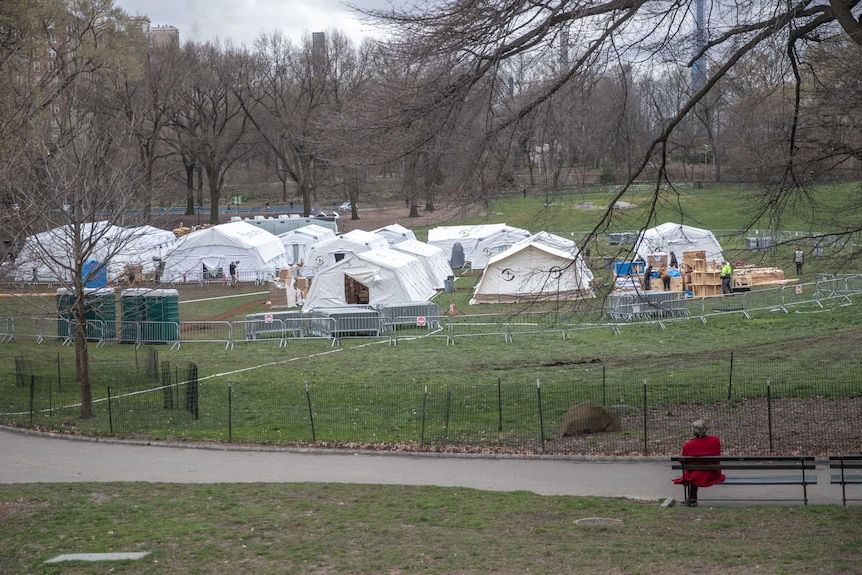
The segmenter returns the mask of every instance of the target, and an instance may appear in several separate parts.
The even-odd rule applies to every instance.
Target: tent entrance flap
[[[369,304],[369,288],[365,285],[353,278],[345,274],[344,279],[345,300],[347,304]]]

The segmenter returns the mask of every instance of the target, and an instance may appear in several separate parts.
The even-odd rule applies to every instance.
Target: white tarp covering
[[[140,264],[144,273],[152,273],[154,266],[153,258],[158,257],[177,240],[172,232],[149,226],[130,228],[113,225],[106,221],[82,224],[80,236],[83,241],[84,249],[89,252],[86,259],[105,265],[108,281],[116,280],[126,264]],[[75,232],[73,226],[65,225],[26,238],[21,251],[16,260],[15,278],[20,281],[58,282],[70,280],[74,252]]]
[[[428,233],[428,243],[442,249],[448,261],[452,259],[452,247],[458,242],[463,248],[465,261],[470,262],[472,269],[483,269],[490,257],[506,249],[518,241],[530,237],[530,233],[526,230],[509,226],[505,224],[485,224],[466,226],[442,226],[430,229]]]
[[[492,257],[488,262],[470,300],[470,304],[489,303],[509,303],[581,299],[596,297],[592,288],[593,275],[587,266],[574,242],[546,232],[541,232],[512,246],[507,250]]]
[[[419,259],[423,264],[435,288],[443,288],[445,280],[453,274],[445,255],[441,249],[418,240],[407,240],[393,245],[392,249],[406,253]]]
[[[240,281],[266,281],[277,276],[278,271],[288,267],[282,242],[277,236],[263,229],[251,225],[243,221],[234,221],[191,233],[180,238],[163,256],[165,268],[162,278],[167,282],[199,281],[219,279],[228,273],[230,261],[239,261],[238,272]]]
[[[668,222],[642,232],[635,244],[636,257],[647,261],[649,255],[655,253],[665,253],[669,256],[671,252],[675,253],[679,262],[682,262],[682,254],[686,251],[695,251],[702,250],[706,252],[706,260],[711,261],[723,261],[722,249],[713,233],[707,230],[669,222]]]
[[[371,232],[385,237],[391,246],[407,240],[417,240],[413,231],[399,224],[392,224],[377,229]]]
[[[358,253],[370,250],[389,246],[388,242],[383,236],[362,230],[353,230],[340,236],[312,245],[307,252],[308,257],[300,271],[301,275],[307,277],[314,277],[319,271],[340,261],[349,254]]]
[[[284,246],[285,252],[285,256],[290,264],[296,264],[303,263],[307,260],[308,250],[313,245],[336,237],[336,233],[331,229],[314,224],[310,224],[278,235]]]
[[[348,254],[340,261],[319,271],[312,281],[303,306],[303,312],[317,308],[338,307],[354,303],[349,301],[346,292],[347,278],[353,279],[367,288],[368,304],[374,306],[422,301],[426,301],[435,295],[436,291],[421,262],[415,257],[387,247]]]

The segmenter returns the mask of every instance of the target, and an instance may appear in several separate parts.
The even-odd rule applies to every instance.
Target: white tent
[[[288,267],[282,242],[277,236],[263,229],[251,225],[243,221],[236,221],[193,232],[180,238],[163,256],[164,264],[163,280],[167,282],[200,281],[222,279],[227,272],[230,262],[238,261],[239,281],[266,281],[277,276],[278,271]]]
[[[649,255],[655,253],[675,254],[680,263],[682,259],[682,253],[686,251],[695,251],[702,250],[706,252],[706,260],[711,261],[723,261],[722,248],[712,232],[702,229],[670,222],[667,222],[656,227],[646,230],[640,234],[635,244],[635,252],[637,257],[646,261]]]
[[[415,240],[406,240],[393,245],[392,249],[414,256],[422,262],[435,288],[443,288],[445,280],[453,274],[446,257],[441,249],[431,245],[414,239]]]
[[[312,245],[307,252],[308,256],[300,272],[302,276],[313,277],[321,270],[342,260],[347,254],[358,253],[378,248],[389,247],[388,241],[382,236],[363,230],[353,230],[340,236]]]
[[[150,273],[154,267],[153,259],[175,242],[176,238],[172,232],[149,226],[130,228],[113,225],[106,221],[82,224],[80,235],[89,253],[88,260],[104,264],[105,272],[109,281],[118,277],[126,264],[141,264],[144,273]],[[71,280],[72,258],[74,254],[74,227],[65,225],[26,238],[21,251],[16,260],[16,278],[20,281],[40,281],[44,282],[67,281]]]
[[[428,243],[442,249],[448,260],[451,261],[453,246],[458,242],[464,250],[464,259],[471,264],[472,269],[483,269],[489,258],[495,254],[505,250],[516,242],[530,237],[530,233],[526,230],[509,226],[505,224],[487,224],[467,226],[442,226],[430,229],[428,233]]]
[[[377,229],[371,232],[385,237],[391,246],[407,240],[417,240],[413,231],[399,224],[392,224]]]
[[[520,241],[530,238],[531,236],[530,232],[523,229],[506,226],[500,229],[489,230],[487,234],[480,236],[477,242],[475,254],[472,259],[469,259],[472,269],[484,269],[488,263],[491,257],[507,250]]]
[[[592,288],[593,274],[586,265],[573,241],[545,232],[541,232],[512,246],[507,250],[490,258],[474,291],[470,304],[491,303],[510,303],[595,298]]]
[[[309,248],[313,245],[336,237],[336,233],[331,229],[314,224],[310,224],[299,228],[294,229],[278,235],[285,249],[285,256],[290,264],[297,264],[306,261]]]
[[[387,247],[356,253],[346,254],[342,260],[319,271],[312,281],[303,306],[303,311],[324,307],[337,307],[357,303],[362,303],[374,306],[423,301],[430,299],[436,292],[422,264],[417,258]]]

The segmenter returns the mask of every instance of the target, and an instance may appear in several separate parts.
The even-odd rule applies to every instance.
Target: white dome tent
[[[149,226],[130,228],[113,225],[106,221],[82,224],[81,235],[85,242],[92,244],[88,256],[88,260],[103,264],[109,281],[118,277],[127,264],[141,264],[143,273],[151,273],[154,268],[154,258],[158,258],[169,246],[176,242],[176,237],[172,232]],[[39,281],[48,282],[69,281],[74,253],[74,232],[72,226],[64,225],[26,238],[21,251],[16,260],[16,279],[20,281]]]
[[[648,262],[648,256],[655,253],[664,253],[669,255],[672,251],[681,263],[683,251],[705,251],[707,261],[723,261],[722,248],[713,233],[707,230],[685,225],[669,222],[660,225],[642,232],[635,243],[636,257]]]
[[[315,224],[310,224],[278,235],[284,247],[285,252],[285,256],[290,264],[297,264],[306,261],[309,249],[316,244],[336,237],[336,233],[332,229],[319,226]]]
[[[592,287],[593,276],[573,241],[545,232],[540,232],[491,257],[475,289],[469,304],[494,303],[511,303],[583,299],[596,297]]]
[[[301,275],[305,277],[314,277],[319,271],[340,261],[348,254],[359,253],[373,249],[389,247],[389,242],[382,236],[366,231],[357,229],[313,245],[309,249],[307,253],[308,257],[300,271]]]
[[[319,308],[340,307],[359,303],[378,307],[410,302],[425,301],[436,295],[436,291],[422,264],[417,258],[387,247],[355,253],[350,253],[338,262],[319,271],[312,282],[303,306],[303,312]]]
[[[401,242],[409,240],[416,240],[416,237],[413,231],[399,224],[393,224],[376,229],[372,233],[380,235],[386,238],[390,245],[393,246]]]
[[[531,234],[526,230],[504,224],[492,224],[465,226],[442,226],[430,229],[428,233],[428,243],[442,249],[448,260],[452,260],[452,247],[457,243],[463,247],[464,259],[474,269],[483,269],[490,257],[510,247],[518,241],[528,238]]]
[[[393,245],[392,249],[411,255],[419,259],[424,265],[435,288],[441,288],[445,287],[445,280],[452,275],[452,270],[442,250],[436,247],[418,240],[407,240]]]
[[[261,282],[277,277],[278,271],[288,267],[284,252],[284,246],[278,237],[271,233],[242,221],[236,221],[193,232],[179,239],[163,256],[164,264],[163,281],[177,283],[189,281],[205,281],[223,279],[231,261],[239,261],[239,280]]]

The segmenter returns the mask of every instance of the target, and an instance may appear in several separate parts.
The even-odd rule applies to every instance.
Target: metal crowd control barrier
[[[286,324],[283,320],[269,316],[259,319],[234,321],[232,324],[235,334],[240,332],[245,334],[244,341],[278,341],[280,347],[285,347],[287,344]],[[236,329],[239,327],[243,329]]]
[[[14,318],[2,318],[0,321],[0,343],[14,341],[15,330],[14,329]]]
[[[140,324],[140,335],[141,333],[140,343],[150,343],[171,344],[172,349],[176,349],[180,347],[179,327],[179,322],[161,321],[142,321]]]
[[[233,335],[231,322],[225,321],[181,321],[179,324],[180,344],[185,343],[225,343],[225,349],[232,349],[233,345]]]
[[[493,315],[473,315],[469,316],[456,314],[448,317],[446,325],[447,334],[446,345],[455,344],[456,337],[502,336],[505,343],[510,340],[503,322],[494,321],[490,318],[498,317]]]

